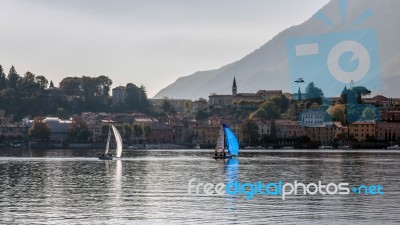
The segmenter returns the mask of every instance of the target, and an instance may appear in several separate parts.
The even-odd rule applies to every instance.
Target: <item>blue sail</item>
[[[234,156],[238,156],[239,150],[239,145],[238,140],[235,135],[227,125],[223,124],[223,128],[225,133],[227,148],[228,146],[228,152],[229,154]]]

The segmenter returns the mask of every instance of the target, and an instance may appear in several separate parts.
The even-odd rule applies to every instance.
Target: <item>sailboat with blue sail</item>
[[[216,144],[214,159],[229,159],[235,156],[238,156],[239,152],[239,144],[238,140],[236,136],[230,128],[224,123],[222,123],[220,128],[219,135],[217,141],[217,146]],[[227,151],[225,151],[225,142],[227,147]]]

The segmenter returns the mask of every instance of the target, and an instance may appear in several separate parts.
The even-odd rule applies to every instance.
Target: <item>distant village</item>
[[[360,96],[361,102],[365,107],[360,111],[356,112],[359,116],[356,120],[349,122],[346,107],[347,103],[343,96],[326,99],[315,97],[307,99],[307,93],[285,93],[280,90],[260,90],[255,93],[237,93],[238,88],[234,78],[231,94],[212,94],[206,99],[199,99],[194,101],[185,99],[149,99],[150,103],[157,113],[133,112],[84,112],[77,114],[71,114],[71,118],[65,119],[53,116],[46,116],[31,118],[24,118],[20,121],[14,121],[13,115],[0,108],[0,146],[23,147],[29,146],[34,147],[91,147],[104,145],[107,135],[109,124],[114,124],[120,131],[126,147],[137,148],[193,148],[197,146],[201,148],[213,148],[216,143],[221,122],[228,124],[240,140],[241,147],[252,148],[284,148],[290,146],[297,148],[316,148],[322,145],[328,145],[337,147],[350,145],[354,147],[371,148],[384,148],[400,140],[400,99],[381,96]],[[111,102],[113,106],[124,103],[127,98],[127,87],[119,86],[112,89]],[[64,95],[63,90],[54,87],[50,87],[45,90],[47,95]],[[380,109],[375,111],[370,109]]]

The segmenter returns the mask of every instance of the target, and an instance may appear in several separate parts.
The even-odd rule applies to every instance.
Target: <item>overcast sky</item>
[[[124,85],[129,82],[139,85],[143,85],[147,88],[149,97],[153,96],[161,89],[172,83],[179,77],[189,75],[197,71],[214,69],[240,59],[265,43],[285,28],[302,23],[309,18],[330,0],[130,0],[0,0],[0,63],[7,73],[12,64],[21,76],[28,70],[38,75],[43,75],[57,85],[65,76],[91,76],[108,75],[113,81],[113,86]]]

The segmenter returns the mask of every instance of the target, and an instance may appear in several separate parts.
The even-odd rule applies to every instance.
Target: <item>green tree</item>
[[[99,75],[101,76],[97,77],[98,83],[99,83],[102,96],[103,97],[105,102],[106,102],[109,96],[110,88],[112,84],[112,80],[108,77],[103,75]]]
[[[13,65],[10,69],[7,79],[8,81],[8,86],[9,88],[13,88],[17,91],[18,86],[21,78],[20,76],[15,69]]]
[[[167,97],[163,98],[162,107],[162,108],[165,114],[170,115],[175,115],[176,113],[176,112],[173,106],[170,102]]]
[[[126,86],[126,94],[125,105],[127,110],[131,110],[139,112],[146,113],[149,111],[149,102],[148,102],[146,90],[144,86],[138,87],[132,83],[128,83]]]
[[[371,107],[367,107],[363,110],[362,114],[362,118],[367,121],[371,121],[375,120],[376,114],[374,110],[375,109],[369,108]]]
[[[75,116],[72,121],[72,123],[70,129],[70,136],[74,139],[80,141],[86,141],[90,135],[88,126],[87,125],[84,119],[80,116]]]
[[[355,93],[356,96],[357,104],[362,104],[362,100],[361,100],[363,96],[369,95],[371,92],[370,90],[362,86],[356,86],[351,89],[351,92]],[[352,101],[351,103],[353,103]]]
[[[143,130],[143,134],[146,141],[148,141],[150,139],[151,135],[151,129],[150,125],[146,124],[144,124],[142,128]]]
[[[83,94],[81,88],[81,78],[75,77],[65,77],[59,84],[59,88],[64,91],[65,94],[73,96],[82,96]],[[51,80],[50,87],[52,82]]]
[[[338,104],[336,104],[330,107],[329,108],[327,111],[329,115],[331,115],[334,119],[339,121],[343,124],[347,123],[346,122],[346,109],[345,105],[336,103]]]
[[[184,111],[187,115],[188,114],[192,112],[193,105],[193,102],[190,100],[186,100],[184,103]]]
[[[59,118],[65,119],[68,118],[67,112],[66,112],[64,108],[60,107],[56,109],[55,116]]]
[[[40,76],[36,76],[35,80],[36,82],[39,86],[40,90],[43,90],[47,88],[48,84],[48,80],[43,76],[39,75]]]
[[[281,113],[280,108],[273,102],[270,101],[263,103],[255,112],[250,115],[250,118],[258,118],[262,119],[271,120],[279,119]]]
[[[132,129],[133,129],[131,125],[130,124],[124,123],[123,126],[123,134],[125,139],[129,141],[132,136],[132,132],[133,134]]]
[[[28,71],[28,72],[25,73],[20,82],[20,92],[24,94],[26,98],[30,99],[32,95],[38,91],[40,87],[38,83],[35,82],[35,74],[32,73]]]
[[[202,109],[201,109],[197,111],[196,116],[195,115],[196,120],[204,120],[208,118],[209,116],[210,118],[210,113],[207,112]]]
[[[258,127],[255,121],[250,119],[246,119],[243,123],[241,127],[242,132],[243,136],[243,141],[249,145],[250,147],[252,142],[253,144],[258,141],[258,136],[259,138],[258,131]]]
[[[306,88],[305,91],[307,100],[308,99],[321,99],[325,96],[324,95],[321,89],[315,86],[316,85],[312,82],[310,82]]]
[[[282,113],[287,112],[288,109],[290,104],[289,103],[289,99],[288,99],[283,95],[279,96],[275,96],[270,100],[273,102],[280,108],[280,112]]]
[[[143,131],[142,126],[138,124],[134,124],[133,127],[132,131],[133,131],[134,136],[137,142],[138,144],[139,142],[139,138],[142,137],[143,133]]]
[[[11,88],[7,88],[3,90],[1,90],[0,95],[1,98],[8,99],[15,99],[16,95],[15,89]]]
[[[3,67],[0,64],[0,90],[2,90],[6,88],[7,88],[7,82]]]
[[[49,139],[51,133],[51,129],[50,128],[44,120],[44,118],[42,117],[36,117],[33,122],[32,128],[29,131],[29,135],[31,138],[35,138],[43,140],[44,139]]]

